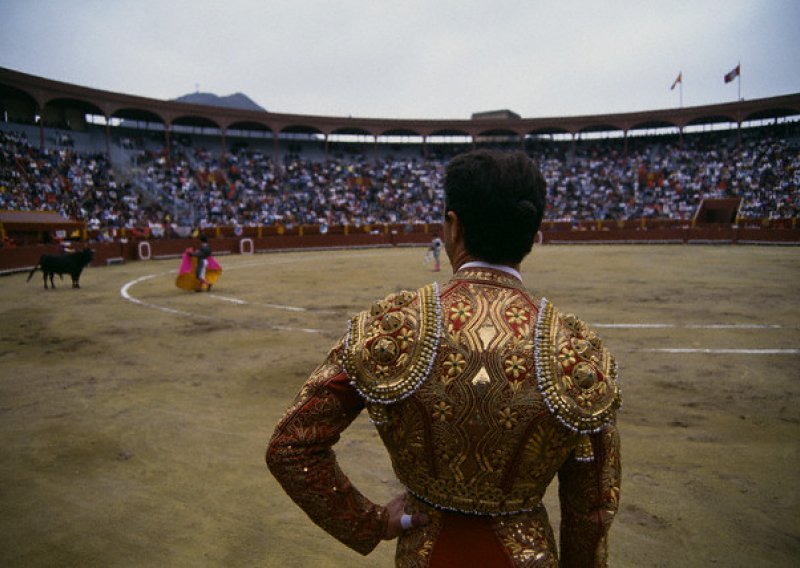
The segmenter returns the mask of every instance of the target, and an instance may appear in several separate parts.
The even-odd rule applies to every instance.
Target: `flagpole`
[[[683,104],[683,87],[682,70],[678,76],[672,84],[669,90],[674,90],[674,87],[679,84],[680,86],[679,94],[680,108],[682,108]]]
[[[738,81],[737,80],[738,94],[738,101],[742,101],[741,94],[741,67],[740,60],[737,64],[738,73],[737,77]]]

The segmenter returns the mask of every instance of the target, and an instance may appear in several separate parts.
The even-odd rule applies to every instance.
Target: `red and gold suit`
[[[618,506],[620,479],[619,439],[615,423],[620,400],[616,364],[595,333],[574,316],[561,314],[545,299],[534,300],[517,278],[504,271],[480,266],[460,269],[441,290],[434,284],[416,291],[393,294],[351,319],[347,333],[312,374],[275,431],[267,449],[267,465],[293,500],[323,529],[363,555],[371,551],[383,537],[387,521],[386,509],[367,500],[338,467],[332,448],[342,432],[365,407],[389,452],[397,478],[407,488],[406,513],[427,513],[430,524],[403,531],[397,545],[396,566],[604,566],[607,559],[607,532]],[[560,555],[542,500],[545,489],[558,475],[561,516]]]

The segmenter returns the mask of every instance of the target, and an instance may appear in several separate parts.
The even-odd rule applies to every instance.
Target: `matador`
[[[268,467],[292,499],[323,529],[354,550],[367,555],[382,539],[398,537],[395,564],[402,567],[480,566],[606,566],[608,530],[620,503],[620,442],[615,419],[621,400],[616,362],[599,337],[578,317],[558,311],[548,299],[528,291],[519,272],[520,261],[530,251],[544,211],[544,180],[526,155],[479,151],[456,157],[449,165],[445,182],[446,210],[443,241],[455,273],[448,282],[390,294],[350,320],[347,331],[313,372],[276,428],[266,450]],[[386,506],[374,503],[356,488],[337,464],[333,447],[343,431],[364,409],[377,430],[405,492]],[[561,520],[558,546],[542,500],[547,487],[557,477]],[[507,228],[501,236],[492,234],[500,217]]]

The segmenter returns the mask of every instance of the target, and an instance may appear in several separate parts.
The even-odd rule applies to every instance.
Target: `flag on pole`
[[[679,83],[682,84],[682,72],[679,72],[679,74],[675,80],[670,88],[670,90],[674,90],[674,89]]]
[[[732,70],[726,74],[724,76],[724,81],[726,84],[733,81],[736,77],[740,75],[740,64],[736,64],[738,65]]]

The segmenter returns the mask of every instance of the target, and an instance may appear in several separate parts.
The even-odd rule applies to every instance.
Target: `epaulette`
[[[600,431],[607,425],[613,422],[621,401],[616,360],[603,346],[601,339],[573,314],[560,315],[547,299],[542,298],[535,332],[535,350],[538,384],[549,410],[569,429],[582,435],[575,458],[581,461],[592,461],[593,453],[588,435]]]
[[[378,422],[380,412],[376,405],[386,405],[400,401],[414,393],[430,374],[439,348],[442,318],[438,284],[434,283],[414,292],[404,291],[390,295],[350,320],[345,342],[343,364],[351,382],[368,404],[371,416]]]

